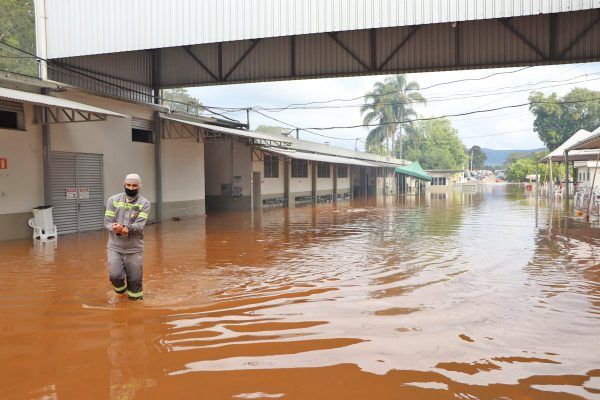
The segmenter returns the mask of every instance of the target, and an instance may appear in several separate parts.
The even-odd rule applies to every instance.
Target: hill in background
[[[492,149],[482,148],[482,151],[486,154],[487,158],[485,164],[492,166],[502,166],[509,155],[513,153],[530,153],[535,152],[546,151],[548,150],[544,148],[532,149],[504,150],[498,150]]]

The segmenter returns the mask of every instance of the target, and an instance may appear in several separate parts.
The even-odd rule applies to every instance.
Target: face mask
[[[131,197],[135,197],[138,193],[138,189],[131,189],[125,188],[125,192],[127,196]]]

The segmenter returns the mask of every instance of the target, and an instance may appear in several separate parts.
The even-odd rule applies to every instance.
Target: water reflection
[[[259,212],[216,213],[200,219],[176,221],[148,227],[145,260],[145,302],[133,303],[112,294],[106,281],[104,233],[59,238],[58,247],[36,248],[28,240],[0,244],[0,369],[6,385],[0,385],[0,398],[70,398],[85,392],[96,398],[196,398],[200,392],[205,398],[508,398],[565,399],[592,398],[600,394],[600,353],[596,342],[600,332],[600,276],[597,232],[576,219],[566,222],[563,209],[540,202],[536,213],[535,199],[511,186],[491,185],[472,193],[448,193],[432,196],[367,199],[291,209],[270,209]]]

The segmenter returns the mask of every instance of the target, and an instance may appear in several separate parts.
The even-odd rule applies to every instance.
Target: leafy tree
[[[457,130],[452,127],[451,122],[447,119],[437,119],[435,120],[420,121],[414,126],[407,130],[408,135],[405,144],[405,158],[409,160],[417,160],[426,169],[441,169],[462,170],[467,160],[466,149],[457,134]]]
[[[550,151],[554,150],[576,132],[581,129],[591,131],[600,126],[600,92],[582,88],[574,88],[561,99],[554,93],[546,97],[542,92],[534,92],[528,97],[532,103],[529,107],[535,118],[534,123],[534,129]]]
[[[536,162],[545,155],[542,151],[541,153],[533,153],[523,156],[523,153],[514,153],[516,154],[520,154],[520,157],[512,160],[506,164],[506,179],[512,182],[522,182],[527,180],[526,175],[534,175],[536,172]],[[538,170],[539,174],[540,182],[543,182],[547,180],[549,176],[549,169],[547,164],[541,163]],[[553,164],[552,168],[553,177],[564,177],[564,165]]]
[[[395,143],[397,135],[402,143],[404,126],[402,122],[418,116],[413,107],[413,103],[426,103],[425,98],[418,92],[419,86],[415,81],[408,82],[406,75],[401,74],[389,77],[382,82],[376,82],[372,91],[365,95],[365,104],[360,108],[363,115],[363,123],[368,124],[378,123],[379,125],[371,129],[367,138],[366,145],[368,151],[378,154],[389,154],[391,141],[391,148],[396,149]],[[398,157],[402,157],[403,146],[400,144]]]
[[[189,94],[188,90],[185,88],[177,88],[175,89],[167,89],[162,92],[163,103],[171,108],[171,110],[178,111],[186,113],[197,114],[202,111],[202,103],[196,98]]]
[[[480,146],[474,145],[468,151],[468,155],[473,158],[472,159],[472,168],[475,170],[480,170],[484,168],[485,162],[487,160],[487,156],[483,151]]]
[[[292,131],[288,128],[280,127],[278,126],[260,125],[256,128],[256,131],[273,134],[278,134],[288,136],[292,136],[293,131]]]
[[[12,46],[25,50],[30,53],[35,54],[35,21],[33,0],[0,0],[0,41],[7,43]],[[36,60],[26,54],[10,48],[0,43],[0,69],[12,72],[35,76],[38,76],[38,68]]]

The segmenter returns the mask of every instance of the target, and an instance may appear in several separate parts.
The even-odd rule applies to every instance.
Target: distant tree
[[[468,156],[473,158],[472,159],[472,168],[475,170],[480,170],[484,168],[485,162],[487,160],[487,156],[483,151],[480,146],[474,145],[468,151]]]
[[[504,164],[505,166],[509,164],[513,163],[518,160],[527,158],[531,156],[531,154],[524,152],[513,152],[508,155],[505,160]],[[543,156],[539,157],[542,158]]]
[[[203,110],[202,103],[196,98],[189,94],[188,90],[185,88],[178,88],[174,89],[167,89],[162,92],[163,103],[171,108],[171,110],[194,114],[198,114]]]
[[[522,155],[518,158],[514,158],[509,162],[505,166],[507,180],[513,182],[522,182],[527,180],[526,175],[534,175],[536,172],[536,162],[545,155],[543,152],[537,152],[535,153],[526,154],[520,153],[513,153]],[[541,163],[538,168],[539,178],[540,182],[543,182],[547,180],[549,176],[549,170],[547,164]],[[564,177],[564,166],[560,165],[554,164],[552,168],[553,173],[553,177]]]
[[[466,151],[464,145],[457,134],[457,130],[452,127],[451,122],[447,119],[437,119],[435,120],[419,121],[416,125],[408,130],[407,140],[405,142],[404,156],[407,160],[418,161],[426,169],[441,169],[462,170],[466,164],[467,158]]]
[[[534,130],[551,152],[558,147],[578,130],[583,129],[591,131],[600,126],[600,92],[582,88],[574,88],[561,99],[554,93],[546,97],[542,92],[533,92],[529,97],[530,102],[534,102],[529,107],[535,118],[534,123]]]
[[[7,43],[17,48],[22,49],[32,54],[36,54],[35,31],[35,21],[33,0],[0,0],[0,41]],[[6,71],[24,74],[34,76],[38,76],[38,68],[37,61],[33,58],[22,52],[12,49],[5,45],[0,44],[0,68]]]
[[[392,150],[396,149],[395,143],[397,135],[402,142],[405,121],[417,116],[417,112],[413,109],[413,104],[426,102],[425,98],[418,92],[419,86],[415,81],[408,82],[406,75],[401,74],[386,78],[383,82],[375,82],[373,90],[365,95],[365,103],[361,108],[364,124],[381,124],[370,130],[366,143],[367,150],[377,154],[390,154],[390,141]],[[403,146],[399,145],[399,152],[398,156],[402,157]]]
[[[286,128],[277,126],[261,125],[259,125],[256,129],[256,131],[273,134],[278,134],[288,136],[292,136],[293,131],[290,130],[290,128]]]

